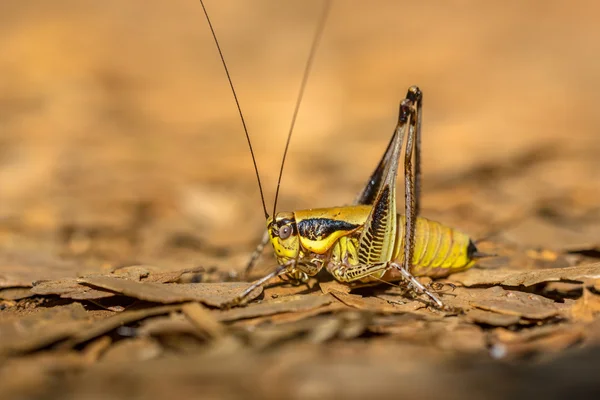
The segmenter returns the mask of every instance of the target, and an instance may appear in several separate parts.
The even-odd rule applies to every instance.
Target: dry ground
[[[293,398],[438,397],[457,398],[598,395],[597,373],[600,356],[600,121],[600,48],[597,3],[552,1],[454,2],[339,1],[334,4],[301,110],[282,185],[279,210],[348,204],[363,184],[385,148],[394,127],[398,104],[409,85],[418,84],[425,93],[423,215],[462,229],[499,256],[449,279],[442,296],[453,310],[433,310],[393,286],[352,290],[331,283],[311,281],[307,286],[271,285],[247,307],[221,311],[219,306],[245,286],[236,278],[264,227],[257,188],[239,119],[198,1],[74,1],[0,2],[0,288],[0,393],[2,398],[98,399],[211,398]],[[293,105],[321,1],[292,2],[227,0],[206,2],[228,60],[255,147],[269,205]],[[274,260],[265,255],[260,271],[268,271]]]

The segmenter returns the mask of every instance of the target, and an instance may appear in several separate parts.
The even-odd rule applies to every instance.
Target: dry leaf
[[[330,304],[334,299],[329,295],[311,294],[309,295],[300,295],[290,296],[264,301],[260,303],[251,303],[244,307],[215,312],[216,318],[221,321],[233,321],[237,320],[271,315],[288,312],[297,312],[311,310]]]
[[[485,332],[477,326],[464,324],[460,324],[445,331],[442,329],[440,334],[436,336],[435,345],[441,349],[448,351],[463,353],[472,352],[482,352],[486,350],[487,344]]]
[[[481,309],[503,314],[517,316],[524,318],[535,320],[541,320],[554,317],[561,316],[566,307],[564,304],[559,304],[549,299],[538,295],[516,291],[506,290],[500,287],[493,287],[486,289],[477,289],[457,288],[453,293],[457,296],[453,299],[449,298],[445,300],[448,305],[457,306],[461,308],[465,308],[465,304]]]
[[[275,299],[281,297],[296,295],[301,294],[310,293],[311,289],[304,284],[296,285],[280,281],[274,284],[263,287],[264,299]]]
[[[371,296],[365,297],[353,294],[339,292],[332,289],[331,294],[341,302],[348,306],[362,310],[385,313],[402,313],[414,311],[423,307],[423,303],[417,301],[413,301],[405,304],[392,303],[380,298]]]
[[[351,310],[347,310],[328,317],[323,316],[312,319],[320,322],[312,327],[306,339],[312,343],[322,343],[337,338],[347,340],[355,338],[363,334],[372,320],[372,314],[368,313]]]
[[[477,323],[482,324],[493,326],[510,326],[516,324],[521,320],[521,316],[517,315],[511,315],[477,309],[471,309],[466,312],[466,316],[467,320]]]
[[[187,303],[182,308],[182,312],[195,327],[203,334],[214,339],[225,335],[225,327],[215,318],[214,314],[198,303]]]
[[[48,280],[59,279],[67,277],[75,277],[83,272],[88,271],[93,268],[83,266],[73,261],[66,261],[53,256],[41,253],[29,252],[23,253],[13,252],[9,253],[5,252],[0,252],[0,288],[21,287],[31,287],[34,282],[41,280]]]
[[[576,321],[588,322],[592,322],[600,312],[600,295],[593,294],[593,293],[586,289],[585,288],[582,295],[575,303],[571,309],[571,317]]]
[[[115,314],[107,318],[95,321],[83,329],[81,329],[62,345],[62,347],[69,348],[105,334],[121,326],[153,316],[164,314],[179,310],[182,305],[172,305],[153,307],[137,310],[126,311]]]
[[[562,282],[550,282],[545,284],[539,291],[539,293],[547,297],[560,297],[569,298],[578,297],[581,293],[583,288],[586,284],[587,280],[583,280],[585,281],[580,283]]]
[[[31,292],[29,287],[23,288],[16,287],[14,288],[8,288],[0,290],[0,299],[5,300],[18,300],[34,296],[34,293]]]
[[[5,321],[0,324],[0,354],[15,353],[26,352],[45,347],[67,338],[89,326],[89,317],[85,310],[81,304],[74,303],[64,306],[57,306],[34,313],[26,317]]]
[[[333,292],[331,291],[335,291],[339,293],[350,293],[351,289],[352,289],[350,285],[339,282],[335,280],[330,280],[332,281],[323,282],[319,282],[319,286],[323,294],[327,294]]]
[[[110,274],[112,276],[116,276],[122,278],[134,280],[138,281],[148,276],[155,267],[140,265],[126,265],[113,269]]]
[[[151,302],[162,303],[166,304],[190,301],[198,301],[210,306],[219,307],[229,303],[237,297],[242,291],[248,287],[248,283],[238,282],[206,283],[172,284],[163,284],[138,282],[105,276],[80,278],[79,282],[99,288],[112,291],[127,296]],[[262,287],[258,287],[247,296],[247,300],[251,301],[260,295],[262,291]]]
[[[84,353],[74,351],[41,351],[19,357],[14,357],[3,359],[2,367],[0,367],[0,379],[2,383],[0,386],[0,393],[5,399],[19,398],[21,394],[25,394],[29,398],[33,398],[29,395],[36,394],[32,397],[44,396],[44,393],[48,393],[48,383],[55,377],[65,374],[70,374],[82,371],[91,364]],[[18,395],[14,395],[10,390],[11,387],[17,390]]]
[[[137,330],[137,334],[141,336],[160,336],[172,334],[174,335],[185,334],[193,335],[197,334],[197,330],[190,320],[180,313],[172,313],[167,316],[160,316],[147,319],[141,322],[140,326]]]
[[[120,362],[126,362],[134,360],[143,361],[152,359],[158,357],[162,352],[161,346],[154,340],[148,337],[142,337],[138,338],[123,339],[108,349],[101,358],[101,362],[107,363]]]
[[[515,286],[529,286],[544,282],[563,281],[567,282],[582,281],[586,279],[596,279],[600,278],[600,263],[594,263],[586,265],[562,268],[554,268],[537,270],[522,272],[514,270],[491,270],[473,269],[463,272],[451,275],[450,280],[459,282],[465,286],[492,285]]]
[[[200,267],[197,268],[193,268],[180,270],[170,271],[154,272],[150,272],[147,276],[142,278],[142,282],[165,283],[175,283],[180,279],[182,275],[189,273],[195,273],[200,272],[205,270]]]
[[[424,317],[418,314],[406,313],[407,314],[395,315],[375,316],[374,319],[368,328],[370,332],[381,335],[397,335],[399,339],[419,337],[419,333],[424,332],[427,322]]]
[[[552,353],[566,349],[580,342],[585,336],[584,330],[579,326],[574,326],[561,325],[557,326],[549,326],[531,331],[519,332],[507,332],[503,330],[499,330],[491,340],[490,355],[494,358],[500,359],[529,357],[535,354]]]
[[[31,293],[37,295],[58,295],[62,298],[66,298],[76,300],[92,300],[105,298],[114,296],[114,293],[109,291],[96,289],[88,286],[79,284],[77,278],[68,278],[64,279],[36,282],[31,289]]]
[[[159,272],[152,272],[152,267],[135,265],[124,267],[114,270],[109,275],[103,275],[95,274],[84,276],[80,278],[68,278],[56,280],[40,281],[35,282],[31,290],[33,294],[42,295],[58,295],[62,298],[67,298],[77,300],[95,300],[115,296],[114,291],[100,289],[80,284],[81,280],[89,278],[91,279],[100,277],[115,278],[137,282],[141,281],[151,283],[166,283],[175,282],[185,273],[198,270],[199,269],[186,269],[173,271]]]
[[[311,343],[322,343],[336,338],[343,339],[349,339],[354,338],[362,334],[370,321],[370,317],[369,313],[365,313],[353,311],[347,311],[328,316],[318,316],[289,323],[267,326],[259,330],[253,331],[249,339],[254,347],[261,348],[271,348],[284,342],[296,338],[302,337],[301,341],[305,340]]]
[[[93,341],[84,348],[82,352],[83,357],[87,363],[91,364],[97,361],[104,352],[110,347],[112,343],[112,339],[108,336],[103,336]]]
[[[264,324],[273,324],[288,323],[297,321],[322,314],[345,310],[349,310],[349,307],[339,302],[333,302],[329,304],[315,309],[311,309],[303,311],[294,311],[262,316],[258,316],[254,318],[241,320],[235,322],[235,326],[243,326],[245,327],[256,326]]]

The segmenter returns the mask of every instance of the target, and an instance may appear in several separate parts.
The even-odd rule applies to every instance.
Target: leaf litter
[[[242,282],[202,283],[174,283],[185,271],[164,272],[154,276],[143,268],[122,269],[119,273],[99,274],[40,282],[31,289],[33,295],[47,297],[49,302],[56,295],[75,302],[62,306],[54,306],[28,317],[41,322],[39,326],[33,325],[21,335],[17,335],[16,321],[5,322],[1,331],[6,339],[0,353],[22,353],[53,346],[60,349],[71,348],[115,332],[121,327],[132,326],[131,335],[145,337],[176,335],[192,335],[202,342],[239,334],[239,329],[248,329],[258,335],[270,326],[271,332],[249,341],[262,348],[268,343],[294,337],[301,331],[317,342],[335,337],[342,338],[354,337],[366,331],[395,335],[403,331],[402,337],[413,335],[422,339],[433,336],[444,337],[444,345],[437,342],[441,349],[451,346],[454,330],[472,339],[481,349],[485,349],[481,328],[524,328],[557,321],[592,322],[598,317],[600,296],[594,290],[599,264],[591,264],[575,267],[518,272],[511,275],[506,271],[492,271],[487,277],[478,271],[469,278],[466,272],[451,281],[467,283],[439,293],[447,306],[446,310],[433,309],[422,299],[411,297],[404,289],[391,287],[353,287],[336,283],[320,283],[320,294],[317,288],[298,294],[298,286],[276,284],[264,289],[272,294],[268,299],[258,300],[262,290],[253,291],[247,306],[220,310],[247,286]],[[595,279],[579,300],[562,299],[558,301],[530,292],[506,289],[498,284],[508,287],[524,287],[560,280],[573,281]],[[85,301],[113,297],[135,300],[126,302],[123,311],[109,313],[100,318],[93,318],[90,313],[94,304]],[[372,322],[355,329],[356,334],[339,333],[342,325],[338,316],[351,311],[364,316],[357,319]],[[414,323],[408,325],[403,318],[394,323],[393,315],[405,316],[415,315]],[[442,322],[452,316],[461,322],[450,329]],[[373,325],[377,315],[388,317],[381,329]],[[75,312],[57,312],[70,306]],[[429,330],[429,335],[418,334],[422,329]],[[51,318],[43,315],[54,312],[58,313]],[[27,318],[17,323],[27,325]],[[460,348],[470,347],[454,343]],[[434,321],[438,328],[432,329]]]
[[[589,279],[600,279],[600,263],[593,263],[585,265],[561,268],[543,269],[523,272],[514,270],[500,269],[494,270],[474,269],[452,275],[451,280],[458,282],[465,286],[495,285],[510,286],[523,286],[527,287],[535,284],[549,282],[582,282]]]
[[[452,359],[450,355],[475,357],[515,362],[526,360],[551,361],[568,350],[600,345],[600,264],[594,262],[564,267],[547,268],[547,263],[532,263],[524,270],[515,269],[516,258],[560,259],[561,254],[513,250],[509,263],[490,263],[437,282],[422,278],[423,283],[438,292],[445,305],[445,309],[435,309],[427,300],[400,284],[367,284],[347,285],[334,281],[311,280],[307,286],[275,281],[250,293],[248,304],[230,309],[231,302],[249,283],[220,280],[226,275],[218,272],[200,276],[205,270],[201,268],[168,270],[146,265],[123,266],[103,272],[71,271],[66,276],[32,282],[32,287],[5,288],[0,317],[0,359],[7,360],[0,369],[0,377],[11,369],[31,380],[33,376],[51,376],[52,371],[79,372],[101,365],[111,366],[129,362],[146,363],[192,355],[203,358],[220,357],[237,359],[243,355],[288,351],[299,346],[323,350],[344,343],[362,343],[374,349],[397,342],[441,360]]]

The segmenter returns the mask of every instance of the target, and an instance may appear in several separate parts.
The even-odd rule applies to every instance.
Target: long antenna
[[[293,131],[306,85],[317,49],[324,29],[331,5],[331,0],[326,0],[323,9],[321,17],[317,27],[305,68],[303,77],[301,83],[298,97],[296,103],[291,122],[283,155],[275,194],[273,210],[273,216],[275,215],[280,187],[285,163]]]
[[[256,160],[250,138],[245,121],[229,71],[222,52],[214,29],[205,6],[203,0],[200,0],[200,2],[207,20],[224,68],[231,88],[233,93],[234,98],[241,120],[251,155],[255,171],[260,193],[263,208],[265,216],[265,220],[269,218],[264,197],[263,190],[259,173]]]

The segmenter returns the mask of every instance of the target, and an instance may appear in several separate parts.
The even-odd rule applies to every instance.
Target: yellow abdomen
[[[477,250],[469,236],[457,230],[419,216],[416,221],[414,247],[411,272],[416,276],[444,277],[452,273],[464,270],[472,266],[476,262],[471,259],[472,252]],[[397,263],[402,264],[404,257],[404,230],[405,216],[398,214],[396,239],[393,260]]]

